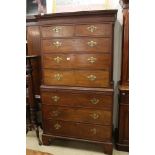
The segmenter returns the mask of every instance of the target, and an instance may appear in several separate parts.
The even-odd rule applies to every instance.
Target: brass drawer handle
[[[61,42],[57,41],[52,43],[54,44],[53,45],[57,48],[58,48],[63,44]]]
[[[69,57],[67,57],[66,60],[69,61],[72,59]]]
[[[88,79],[92,81],[96,80],[96,76],[94,75],[90,75],[86,77],[88,78]]]
[[[62,28],[60,27],[56,27],[51,30],[57,33],[59,33]]]
[[[95,113],[90,114],[90,116],[95,120],[99,118],[99,114]]]
[[[90,128],[90,132],[91,132],[95,135],[97,132],[96,128],[92,128],[91,130]]]
[[[97,45],[97,42],[93,41],[89,41],[88,43],[87,41],[88,46],[93,47]]]
[[[97,31],[95,30],[98,28],[93,25],[90,25],[92,26],[87,27],[87,30],[91,32]]]
[[[94,98],[89,101],[93,104],[97,104],[99,101],[99,99]]]
[[[52,96],[52,98],[54,102],[59,102],[57,101],[61,98],[57,96]]]
[[[60,80],[63,78],[63,75],[58,73],[54,75],[54,78],[59,81]]]
[[[55,129],[57,130],[61,128],[61,125],[58,123],[57,122],[54,126]]]
[[[92,63],[96,62],[97,59],[95,57],[91,57],[87,59],[90,63]]]
[[[59,111],[55,110],[56,111],[51,111],[53,112],[49,114],[52,116],[56,116],[55,117],[59,115],[61,113]]]
[[[54,58],[54,60],[56,63],[60,63],[63,59],[60,57],[58,56]]]

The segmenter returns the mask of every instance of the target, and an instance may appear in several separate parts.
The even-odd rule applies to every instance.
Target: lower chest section
[[[49,89],[43,88],[45,89],[41,89],[42,95],[42,107],[43,123],[44,133],[55,136],[70,137],[80,139],[92,140],[97,141],[111,141],[112,137],[112,118],[113,96],[113,90],[109,91],[83,90],[75,90],[59,89],[47,88]]]

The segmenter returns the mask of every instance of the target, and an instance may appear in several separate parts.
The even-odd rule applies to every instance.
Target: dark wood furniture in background
[[[118,132],[116,146],[118,150],[127,151],[129,151],[129,0],[121,0],[120,2],[122,6],[123,10],[123,30],[122,55],[122,66],[121,79],[119,87],[120,96],[119,99],[119,108],[118,127]]]
[[[27,24],[26,30],[27,40],[27,55],[35,55],[40,56],[40,32],[39,27],[37,23],[37,19],[36,21],[35,16],[28,16],[26,20]],[[31,63],[32,65],[33,71],[33,75],[34,79],[33,81],[34,85],[34,89],[35,97],[36,99],[40,100],[40,93],[41,77],[41,60],[39,56],[37,59],[32,59]]]
[[[41,89],[43,124],[43,137],[42,135],[43,144],[48,145],[56,138],[78,140],[101,144],[105,153],[112,155],[113,146],[112,139],[112,134],[113,126],[112,122],[113,112],[113,48],[114,36],[114,26],[117,14],[117,10],[103,10],[101,11],[89,11],[69,13],[60,13],[40,16],[38,15],[33,17],[33,19],[29,19],[29,31],[32,30],[31,35],[29,35],[29,39],[33,44],[33,51],[40,51],[42,63],[41,67],[42,73],[42,84]]]
[[[26,21],[26,31],[27,49],[27,55],[32,56],[30,55],[35,55],[39,56],[35,59],[33,59],[32,58],[31,63],[33,70],[33,74],[32,72],[33,78],[34,92],[35,98],[35,102],[37,102],[37,110],[38,108],[37,117],[38,122],[42,128],[41,115],[40,116],[41,107],[40,91],[41,79],[41,65],[40,48],[40,32],[38,24],[36,19],[35,16],[27,16]]]
[[[34,88],[33,79],[33,69],[31,63],[34,60],[32,59],[36,59],[39,57],[34,55],[33,55],[31,56],[26,56],[26,90],[27,88],[26,94],[27,92],[26,97],[26,133],[31,130],[35,129],[39,144],[41,145],[42,143],[39,137],[39,128],[37,120],[37,104],[35,98]]]

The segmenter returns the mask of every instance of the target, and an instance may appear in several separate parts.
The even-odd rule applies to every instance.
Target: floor
[[[28,133],[26,139],[26,148],[34,150],[36,150],[44,152],[52,153],[54,155],[106,155],[102,152],[102,148],[99,146],[94,144],[82,142],[74,141],[55,140],[51,146],[39,146],[38,143],[37,138],[35,136],[35,132],[33,131],[29,132]],[[113,154],[114,155],[129,155],[129,153],[127,152],[118,151],[114,149]]]
[[[34,150],[26,149],[26,155],[53,155],[51,153],[47,153]]]

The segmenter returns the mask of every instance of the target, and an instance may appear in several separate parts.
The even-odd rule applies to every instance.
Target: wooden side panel
[[[28,26],[27,29],[27,41],[28,51],[28,55],[40,55],[40,33],[39,26]]]
[[[31,61],[32,63],[33,73],[32,71],[33,76],[33,80],[34,88],[35,95],[40,95],[40,91],[41,79],[41,61],[40,57],[37,58]]]
[[[27,29],[27,55],[39,55],[40,57],[40,33],[39,26],[28,26]],[[41,77],[41,60],[39,57],[31,61],[32,64],[33,72],[33,77],[34,89],[35,95],[39,95],[40,93]]]
[[[125,151],[129,151],[129,89],[128,91],[127,86],[123,87],[124,86],[120,87],[120,94],[119,109],[118,126],[118,134],[116,146],[118,150]]]
[[[124,9],[123,13],[123,17],[124,23],[123,21],[124,26],[123,35],[123,47],[122,51],[123,49],[122,54],[122,65],[121,80],[121,84],[124,85],[128,85],[129,83],[129,14],[128,9]]]
[[[119,127],[119,142],[125,144],[129,144],[129,109],[128,105],[120,105],[120,109],[119,114],[120,112]]]

